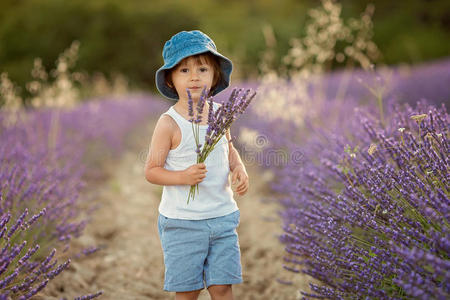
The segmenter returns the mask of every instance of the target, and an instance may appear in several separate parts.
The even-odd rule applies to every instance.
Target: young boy
[[[244,195],[250,186],[246,169],[237,151],[230,141],[231,137],[229,130],[217,144],[204,163],[196,163],[196,147],[191,123],[189,121],[187,88],[190,92],[195,108],[204,87],[210,91],[209,96],[215,95],[229,86],[232,67],[232,61],[218,53],[214,42],[206,35],[199,30],[179,32],[165,43],[163,50],[164,65],[156,72],[156,85],[162,95],[177,102],[161,115],[155,127],[145,167],[145,176],[150,183],[164,185],[159,209],[158,230],[164,256],[165,271],[164,290],[176,292],[175,299],[196,299],[205,285],[212,299],[233,299],[232,284],[242,283],[242,275],[239,244],[236,229],[240,220],[240,213],[229,182],[229,173],[232,172],[232,182],[237,184],[236,191],[238,195]],[[199,139],[202,144],[206,133],[209,105],[206,101],[199,129]],[[187,203],[190,186],[199,183],[199,190],[194,199]],[[217,109],[219,105],[215,103],[213,109]]]

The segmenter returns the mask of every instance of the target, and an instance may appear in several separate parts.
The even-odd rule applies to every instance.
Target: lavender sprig
[[[197,159],[197,163],[199,163],[199,156],[201,152],[201,148],[202,144],[200,144],[199,139],[199,126],[201,122],[203,110],[206,99],[209,92],[205,86],[202,91],[201,95],[196,107],[197,115],[194,119],[193,100],[190,92],[187,88],[188,101],[190,121],[192,126],[192,129],[196,146]],[[192,198],[194,198],[195,190],[196,189],[198,193],[198,184],[191,186],[191,191],[188,197],[187,203],[189,203],[190,197],[192,192]]]
[[[77,297],[73,300],[88,300],[93,299],[103,294],[103,291],[99,291],[99,292],[93,294],[89,294],[84,296]]]

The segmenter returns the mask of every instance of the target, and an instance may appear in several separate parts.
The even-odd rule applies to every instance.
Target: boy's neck
[[[188,99],[180,99],[173,105],[180,111],[181,111],[187,115],[188,115]],[[198,101],[198,99],[193,99],[193,108],[194,116],[197,115],[197,111],[196,109]],[[208,101],[205,101],[203,109],[203,114],[207,113],[209,109],[209,105]]]

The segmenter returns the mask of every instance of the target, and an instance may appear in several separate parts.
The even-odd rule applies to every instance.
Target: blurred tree
[[[42,57],[43,65],[48,69],[54,68],[57,56],[75,40],[81,41],[79,59],[75,70],[84,70],[90,73],[98,70],[107,74],[118,72],[125,74],[135,86],[153,86],[154,72],[162,63],[161,52],[164,41],[174,33],[183,29],[197,27],[197,22],[192,16],[173,6],[172,11],[152,10],[127,9],[112,1],[87,2],[79,0],[66,1],[54,0],[42,1],[30,0],[20,2],[16,5],[9,5],[2,1],[2,17],[0,23],[0,70],[8,73],[11,79],[21,86],[31,79],[30,71],[35,57]],[[183,18],[178,17],[183,14]]]
[[[382,61],[387,64],[394,64],[402,62],[409,63],[415,63],[450,55],[450,1],[442,0],[424,0],[402,1],[377,0],[373,1],[367,0],[354,1],[350,0],[342,0],[344,16],[349,16],[357,14],[369,3],[375,3],[375,12],[373,17],[374,27],[374,41],[379,47],[383,56]]]
[[[290,38],[304,35],[307,9],[320,5],[320,0],[250,0],[246,1],[232,0],[199,0],[193,1],[169,0],[98,0],[94,1],[74,0],[0,0],[0,72],[7,71],[11,79],[21,87],[29,79],[34,57],[41,57],[46,68],[52,68],[59,54],[75,40],[80,40],[80,56],[75,70],[100,71],[109,74],[115,72],[124,73],[135,87],[154,88],[154,73],[162,63],[161,51],[165,41],[180,30],[200,29],[212,37],[221,51],[235,62],[234,79],[252,77],[258,73],[258,63],[266,47],[262,29],[271,26],[276,43],[273,62],[279,63],[288,50]],[[382,54],[381,62],[392,64],[401,62],[415,63],[448,55],[450,51],[450,0],[413,0],[407,1],[373,0],[341,0],[343,7],[342,15],[347,18],[359,16],[369,2],[375,5],[373,39]]]

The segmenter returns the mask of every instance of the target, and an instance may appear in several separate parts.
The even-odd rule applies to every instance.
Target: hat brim
[[[212,91],[212,95],[215,95],[220,92],[226,88],[230,85],[230,79],[233,66],[231,60],[230,60],[213,49],[211,48],[206,48],[203,46],[198,47],[194,46],[189,49],[188,50],[186,55],[177,57],[177,59],[172,61],[168,62],[157,70],[155,78],[157,88],[160,93],[167,98],[173,100],[177,101],[179,99],[178,95],[175,90],[166,85],[166,71],[174,67],[182,60],[187,57],[203,53],[210,52],[219,58],[220,66],[220,71],[222,72],[222,76],[221,80],[217,83],[216,88]]]

